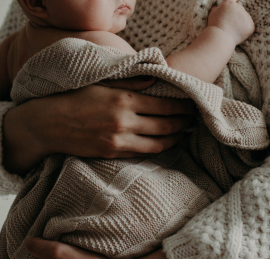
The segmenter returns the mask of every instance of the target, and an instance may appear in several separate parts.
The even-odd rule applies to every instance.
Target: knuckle
[[[108,151],[106,156],[110,156],[108,157],[114,156],[114,153],[120,150],[122,146],[122,143],[121,138],[116,135],[113,135],[108,139],[107,144],[108,150],[106,151]]]
[[[119,133],[124,132],[127,127],[126,124],[125,120],[122,118],[117,117],[116,118],[115,117],[111,123],[111,124],[110,128],[113,133]]]
[[[115,107],[120,108],[125,107],[126,105],[125,95],[122,93],[114,97],[113,103]]]
[[[121,92],[123,93],[119,93],[116,97],[115,95],[113,102],[115,106],[115,107],[120,108],[126,108],[130,106],[130,105],[132,94],[130,94],[127,92]]]

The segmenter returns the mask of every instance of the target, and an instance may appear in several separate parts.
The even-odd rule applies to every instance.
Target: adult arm
[[[134,80],[110,81],[105,84],[110,84],[111,88],[95,85],[42,98],[31,100],[10,110],[5,116],[3,129],[4,135],[3,143],[4,147],[4,166],[8,171],[23,175],[44,159],[48,155],[54,153],[63,153],[86,157],[113,158],[122,158],[140,156],[151,153],[158,153],[173,146],[182,136],[180,131],[191,124],[192,120],[191,114],[195,112],[194,104],[189,100],[163,99],[142,95],[127,89],[142,89],[154,84],[154,79],[143,81],[138,78]],[[126,89],[119,89],[121,87]]]

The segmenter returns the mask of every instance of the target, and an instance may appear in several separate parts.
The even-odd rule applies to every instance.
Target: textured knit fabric
[[[190,98],[194,100],[206,125],[218,141],[233,147],[257,150],[265,148],[269,145],[269,140],[264,116],[260,110],[248,104],[223,97],[223,92],[220,87],[202,82],[197,79],[169,68],[162,54],[158,48],[148,48],[134,55],[128,55],[112,48],[98,46],[83,40],[69,38],[58,42],[47,48],[29,60],[14,80],[11,94],[11,98],[18,103],[24,102],[31,98],[35,98],[82,87],[96,83],[106,78],[115,79],[127,78],[139,75],[151,75],[163,79],[156,83],[155,86],[143,92],[151,95],[178,98]],[[171,83],[166,85],[166,81]]]
[[[236,259],[238,258],[251,259],[257,258],[270,259],[270,249],[269,240],[270,236],[269,221],[269,216],[270,208],[269,204],[270,196],[270,158],[268,158],[262,167],[256,168],[251,171],[240,181],[236,183],[228,193],[195,216],[192,220],[187,223],[183,229],[173,236],[166,239],[163,243],[163,247],[167,252],[167,258],[191,258],[195,259],[210,258],[231,258]]]
[[[18,76],[12,94],[16,101],[21,102],[27,99],[82,86],[107,78],[122,78],[141,74],[154,75],[161,78],[154,87],[144,92],[147,94],[180,98],[190,97],[195,100],[202,116],[198,118],[198,127],[190,136],[189,142],[185,141],[175,148],[160,154],[156,158],[121,160],[101,160],[85,159],[60,155],[50,156],[27,183],[16,199],[1,233],[0,242],[0,257],[30,257],[25,250],[25,243],[28,236],[42,236],[49,239],[56,239],[102,253],[112,257],[134,257],[153,250],[162,240],[180,228],[201,209],[230,189],[236,179],[240,178],[253,167],[258,166],[263,162],[252,159],[250,152],[238,148],[260,149],[268,146],[268,139],[263,114],[268,119],[266,87],[269,79],[265,77],[268,69],[262,54],[267,55],[267,45],[254,54],[254,42],[261,37],[267,38],[269,4],[265,1],[255,2],[242,2],[259,27],[265,24],[265,28],[258,30],[252,38],[237,49],[230,62],[216,82],[224,91],[225,99],[217,86],[204,83],[187,75],[169,69],[158,49],[147,49],[133,56],[126,55],[112,48],[102,48],[84,41],[71,39],[61,41],[31,59]],[[122,35],[127,40],[138,50],[147,47],[158,46],[166,57],[171,52],[183,49],[192,42],[205,26],[208,12],[215,1],[149,1],[138,1],[137,10]],[[178,246],[183,244],[164,242],[168,257],[179,257]],[[231,99],[233,98],[251,104],[252,106]],[[229,221],[231,226],[240,221]],[[192,250],[186,254],[194,256]],[[225,249],[230,249],[231,241]],[[91,74],[86,70],[92,67]],[[96,60],[91,59],[93,52]]]

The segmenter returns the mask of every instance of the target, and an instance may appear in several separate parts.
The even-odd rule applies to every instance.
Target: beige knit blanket
[[[35,56],[25,65],[16,78],[12,92],[12,98],[19,103],[30,99],[85,86],[107,78],[114,79],[130,77],[138,75],[152,75],[160,78],[155,85],[144,92],[145,94],[178,98],[191,98],[196,102],[199,112],[196,130],[176,147],[151,158],[108,160],[75,157],[62,155],[52,155],[37,169],[33,170],[33,176],[17,196],[0,235],[0,258],[30,258],[24,246],[29,236],[40,236],[47,239],[54,239],[75,245],[113,257],[137,257],[153,250],[166,238],[178,231],[185,223],[203,208],[229,190],[235,181],[242,178],[251,168],[262,165],[262,155],[257,161],[249,150],[265,149],[269,144],[265,120],[269,121],[268,110],[269,92],[266,87],[270,80],[265,72],[270,70],[263,56],[269,52],[269,16],[270,6],[266,0],[261,0],[260,4],[250,1],[244,4],[256,23],[256,33],[235,52],[230,62],[214,85],[205,83],[195,78],[168,68],[164,59],[170,52],[163,49],[163,54],[158,48],[147,48],[134,55],[127,55],[113,48],[101,47],[85,41],[76,39],[66,39],[56,43]],[[187,46],[206,25],[206,17],[214,1],[178,1],[180,8],[176,12],[185,14],[178,37],[178,45],[169,44],[170,50],[180,50]],[[178,246],[187,245],[174,236],[164,242],[164,247],[173,252],[172,256],[180,257]],[[200,249],[194,254],[194,242],[191,249],[185,257],[199,255]],[[132,42],[127,30],[124,35]],[[140,11],[145,2],[139,1]],[[213,252],[212,244],[206,248]],[[259,38],[267,39],[257,44]],[[204,17],[198,11],[205,10]],[[154,1],[152,8],[159,1]],[[142,28],[137,24],[137,30]],[[197,23],[196,27],[189,26]]]

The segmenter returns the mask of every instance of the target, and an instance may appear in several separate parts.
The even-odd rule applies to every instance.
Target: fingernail
[[[153,79],[155,77],[148,75],[143,75],[145,76],[141,76],[143,81],[149,81]]]

